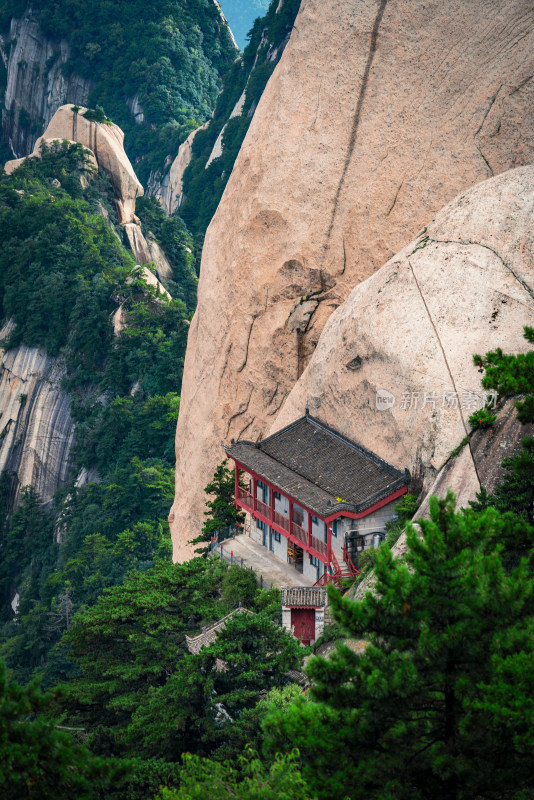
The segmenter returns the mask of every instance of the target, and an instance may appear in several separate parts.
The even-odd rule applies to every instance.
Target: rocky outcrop
[[[61,69],[70,57],[70,48],[65,41],[54,42],[44,37],[40,31],[38,21],[29,13],[22,18],[12,20],[9,37],[2,44],[2,49],[7,58],[7,81],[2,118],[3,138],[8,143],[16,157],[21,157],[30,153],[40,132],[44,129],[60,106],[68,102],[82,106],[86,105],[91,87],[91,82],[73,73],[67,77]]]
[[[87,109],[70,106],[62,106],[55,113],[43,136],[37,140],[32,157],[39,157],[41,143],[64,139],[80,143],[94,154],[99,167],[109,175],[115,196],[119,223],[124,224],[132,222],[135,212],[135,199],[143,195],[144,191],[123,148],[124,132],[115,124],[99,123],[86,119],[84,115]],[[21,164],[21,160],[6,163],[5,170],[9,172]]]
[[[171,215],[180,207],[183,201],[183,176],[192,159],[192,147],[194,139],[198,132],[203,130],[209,125],[209,121],[202,126],[191,132],[187,138],[179,147],[177,156],[172,161],[169,171],[160,180],[155,176],[150,179],[147,193],[156,197],[167,214]]]
[[[155,263],[157,276],[162,283],[165,283],[173,278],[173,269],[165,253],[157,241],[149,233],[147,240],[148,247],[150,252],[151,260]]]
[[[149,248],[141,228],[139,224],[133,223],[127,223],[124,227],[128,243],[137,263],[142,264],[146,264],[150,262],[152,258]]]
[[[302,6],[291,38],[259,104],[224,195],[205,239],[198,295],[198,309],[190,330],[177,435],[177,491],[171,521],[177,559],[191,553],[184,542],[199,530],[203,516],[203,488],[222,456],[222,443],[246,434],[248,440],[263,436],[312,355],[326,321],[356,285],[368,278],[412,238],[448,200],[489,176],[532,161],[534,150],[534,121],[529,112],[534,94],[534,9],[528,0],[483,0],[475,4],[454,0],[435,5],[418,0],[364,0],[356,5],[348,0],[306,0]],[[317,302],[305,325],[287,325],[299,300]],[[464,426],[456,419],[432,460],[435,465]],[[475,339],[471,349],[486,347]],[[372,328],[366,311],[361,320]]]
[[[143,265],[153,261],[156,267],[157,279],[163,283],[173,278],[173,269],[165,253],[152,234],[148,233],[146,238],[140,225],[136,223],[128,223],[124,227],[129,246],[138,264]],[[145,272],[149,273],[149,269]]]
[[[45,504],[51,504],[54,494],[66,481],[69,476],[70,466],[69,456],[74,436],[74,426],[70,413],[70,399],[60,386],[66,371],[60,360],[48,356],[44,350],[21,345],[9,351],[0,351],[0,472],[5,470],[13,475],[12,500],[16,502],[20,488],[29,485],[33,486]],[[9,323],[0,333],[0,338],[6,337],[12,327]]]

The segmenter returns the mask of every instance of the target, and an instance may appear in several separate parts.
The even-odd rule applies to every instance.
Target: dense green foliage
[[[496,390],[501,397],[509,395],[510,396],[525,395],[524,399],[517,402],[518,418],[523,424],[534,421],[534,349],[515,355],[506,354],[500,348],[490,352],[483,357],[479,355],[474,356],[474,363],[484,375],[482,382],[483,387],[488,390]],[[526,326],[524,330],[524,337],[529,343],[534,344],[534,328]]]
[[[128,3],[118,3],[111,0],[94,0],[90,3],[80,3],[75,0],[35,0],[31,5],[39,20],[42,32],[56,42],[60,37],[70,43],[72,55],[64,70],[90,79],[95,84],[88,101],[91,106],[99,105],[126,133],[126,149],[142,182],[146,181],[151,168],[159,168],[168,152],[175,152],[190,131],[210,116],[219,92],[221,76],[226,73],[237,54],[226,26],[222,25],[219,12],[213,0],[134,0]],[[11,17],[22,14],[28,4],[12,0],[3,0],[0,6],[0,20],[4,28]],[[144,122],[137,125],[127,101],[137,97],[144,114]]]
[[[120,240],[121,230],[114,225],[113,199],[107,179],[100,174],[81,184],[80,175],[86,168],[83,148],[66,144],[43,153],[43,159],[31,159],[9,176],[0,176],[0,231],[4,244],[0,258],[0,298],[2,317],[16,322],[6,344],[40,345],[66,365],[65,385],[71,392],[71,412],[76,425],[76,444],[73,455],[76,472],[84,470],[97,481],[70,485],[57,497],[56,522],[42,508],[34,492],[23,492],[21,508],[9,518],[4,514],[10,503],[10,480],[5,474],[0,489],[2,507],[0,583],[3,599],[2,651],[19,679],[26,681],[38,670],[44,671],[44,685],[52,685],[72,669],[60,640],[77,608],[94,603],[104,588],[119,583],[129,569],[148,569],[156,559],[171,558],[167,517],[173,494],[174,440],[189,313],[184,301],[156,297],[155,290],[147,285]],[[155,211],[150,220],[155,236],[165,238],[184,300],[193,306],[195,281],[190,261],[183,256],[190,241],[179,220],[167,225]],[[112,316],[121,303],[125,328],[118,337],[113,334]],[[16,588],[21,600],[14,618],[9,603]],[[99,211],[105,207],[112,227]]]
[[[505,469],[506,476],[502,483],[490,494],[483,487],[477,497],[477,501],[470,505],[475,509],[481,511],[491,506],[503,512],[510,511],[534,524],[534,437],[528,437],[523,440],[521,450],[514,455],[503,460],[502,465]],[[524,395],[516,404],[518,420],[523,424],[534,423],[534,349],[524,354],[512,355],[504,354],[500,348],[487,354],[484,358],[478,355],[474,357],[475,364],[485,373],[482,383],[486,389],[496,390],[501,397],[509,395]],[[525,326],[524,333],[527,341],[534,344],[534,329]],[[522,550],[522,545],[519,541],[517,549]]]
[[[65,688],[66,699],[61,703],[69,725],[80,725],[90,731],[89,741],[94,752],[132,755],[144,759],[157,757],[176,762],[184,751],[211,754],[226,741],[226,727],[256,705],[260,691],[289,683],[288,671],[300,665],[304,650],[297,641],[272,621],[273,611],[279,609],[279,593],[258,590],[253,573],[217,560],[194,559],[183,566],[162,562],[146,572],[132,571],[122,585],[105,591],[93,607],[77,615],[63,639],[80,671]],[[239,602],[256,612],[235,614],[214,643],[195,654],[188,653],[185,636],[197,634],[201,627],[227,615]],[[227,665],[221,670],[218,659]]]
[[[454,497],[451,493],[444,501],[431,500],[431,520],[419,520],[422,536],[408,526],[406,560],[394,560],[388,548],[379,549],[374,590],[357,602],[330,592],[335,618],[349,638],[367,641],[359,653],[342,644],[328,660],[316,658],[308,666],[314,701],[270,716],[265,723],[271,751],[299,747],[304,776],[320,797],[440,799],[512,798],[531,797],[533,769],[533,700],[534,670],[533,635],[534,581],[527,558],[508,573],[503,564],[503,544],[526,525],[491,508],[483,513],[454,510]]]
[[[35,683],[24,689],[7,680],[5,667],[0,661],[0,791],[4,800],[57,800],[89,800],[108,788],[111,781],[118,783],[122,771],[117,763],[95,757],[84,747],[74,743],[68,732],[58,729],[44,718],[43,714],[52,703],[52,695],[42,695]]]
[[[189,754],[184,757],[184,768],[181,774],[181,784],[178,790],[164,789],[158,800],[211,800],[215,797],[219,800],[283,800],[314,800],[314,795],[298,770],[298,753],[277,756],[272,764],[266,765],[252,750],[248,750],[236,760],[220,763]]]

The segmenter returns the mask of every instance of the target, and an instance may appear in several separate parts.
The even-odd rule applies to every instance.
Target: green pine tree
[[[208,551],[208,546],[204,543],[209,543],[213,536],[238,523],[243,524],[245,517],[244,513],[240,512],[235,505],[235,472],[226,466],[226,460],[217,466],[212,479],[204,490],[207,495],[215,495],[215,499],[206,501],[206,506],[208,510],[204,512],[206,518],[199,536],[191,540],[191,544],[203,544],[194,552],[205,555]]]
[[[483,387],[489,390],[496,390],[500,396],[513,395],[525,395],[524,399],[517,402],[518,416],[519,421],[523,424],[534,422],[534,349],[524,354],[512,355],[505,354],[498,348],[494,351],[489,352],[483,357],[474,355],[474,363],[480,370],[485,372],[482,382]],[[534,328],[524,326],[524,337],[529,343],[534,344]]]
[[[4,663],[0,661],[0,795],[5,800],[92,800],[105,795],[111,783],[119,784],[121,776],[129,771],[129,765],[93,757],[85,746],[77,745],[68,731],[59,729],[44,717],[53,700],[52,695],[42,695],[35,682],[24,688],[8,681]]]
[[[408,551],[405,561],[395,560],[387,547],[381,547],[376,567],[377,580],[373,591],[357,602],[331,591],[333,614],[350,639],[365,642],[358,650],[340,644],[329,660],[313,659],[308,668],[315,703],[303,704],[267,719],[265,725],[271,749],[300,748],[304,776],[322,797],[428,800],[518,799],[532,796],[534,765],[534,624],[534,583],[526,558],[508,575],[502,563],[503,542],[525,523],[491,509],[479,514],[469,509],[456,512],[454,495],[450,492],[445,500],[431,499],[431,520],[420,520],[421,535],[409,524],[407,533]]]

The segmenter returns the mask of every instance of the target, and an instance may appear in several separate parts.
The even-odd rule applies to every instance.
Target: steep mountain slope
[[[492,175],[531,161],[534,148],[534,121],[531,114],[534,66],[534,10],[527,0],[431,3],[420,0],[364,2],[306,0],[302,5],[290,41],[258,107],[204,245],[197,312],[190,330],[177,438],[177,494],[171,518],[176,558],[185,558],[192,552],[186,543],[201,525],[203,505],[202,489],[223,454],[221,444],[241,435],[253,440],[265,434],[313,352],[326,321],[358,282],[364,281],[420,230],[435,212],[459,192]]]
[[[0,175],[0,317],[3,325],[0,373],[0,552],[0,646],[10,665],[26,681],[36,669],[52,670],[55,681],[69,669],[69,662],[61,655],[48,666],[49,656],[74,610],[95,600],[105,586],[117,584],[128,569],[169,556],[167,517],[173,484],[173,441],[190,308],[194,307],[196,280],[192,267],[191,240],[179,220],[167,220],[156,202],[136,197],[142,189],[122,148],[122,130],[70,106],[59,109],[31,158],[9,164],[9,174]],[[157,267],[166,283],[165,289],[152,271]],[[153,251],[159,260],[147,267]],[[93,150],[69,138],[78,137]]]
[[[67,0],[59,4],[46,0],[28,4],[19,0],[5,0],[0,9],[5,90],[3,117],[3,138],[17,156],[26,155],[59,106],[66,103],[100,105],[126,131],[128,152],[143,182],[153,167],[163,161],[170,141],[177,147],[195,127],[210,116],[219,92],[220,78],[230,67],[237,54],[229,29],[215,0],[140,0],[126,4],[103,0],[88,4]]]

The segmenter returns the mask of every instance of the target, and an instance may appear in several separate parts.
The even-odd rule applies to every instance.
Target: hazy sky
[[[229,23],[238,45],[242,50],[246,44],[246,35],[250,29],[256,17],[263,16],[269,6],[270,0],[219,0],[222,9]]]

